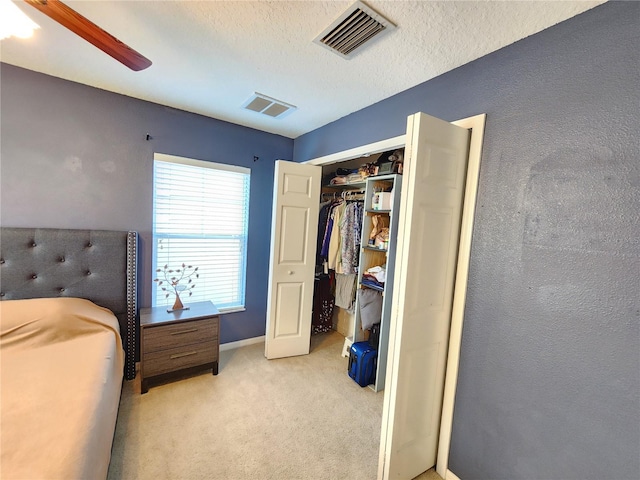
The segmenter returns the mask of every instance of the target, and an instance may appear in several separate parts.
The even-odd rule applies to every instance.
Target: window
[[[250,170],[246,168],[188,159],[155,153],[154,161],[153,250],[153,278],[162,278],[162,272],[156,272],[167,264],[169,269],[182,269],[182,265],[197,267],[199,278],[192,277],[195,287],[189,291],[192,295],[180,295],[184,304],[210,300],[222,311],[244,309],[245,296]],[[153,305],[173,305],[174,294],[166,298],[166,293],[153,282]],[[179,284],[178,289],[187,287]]]

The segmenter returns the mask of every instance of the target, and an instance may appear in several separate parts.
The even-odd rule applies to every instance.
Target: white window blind
[[[250,170],[246,168],[156,154],[154,158],[154,217],[153,236],[154,258],[153,278],[164,279],[157,269],[162,269],[167,265],[169,269],[183,269],[182,265],[197,267],[199,278],[191,277],[195,287],[179,295],[184,304],[210,300],[221,310],[244,309],[245,296]],[[167,299],[166,294],[154,281],[153,305],[173,305],[175,298],[172,292]],[[187,282],[178,286],[179,290],[188,286]]]

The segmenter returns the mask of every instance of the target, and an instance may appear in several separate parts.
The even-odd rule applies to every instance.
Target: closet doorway
[[[268,309],[265,355],[274,359],[272,344],[299,343],[307,348],[290,355],[309,353],[311,309],[305,295],[312,296],[319,193],[319,165],[358,158],[366,154],[405,147],[405,160],[400,211],[400,222],[395,280],[397,286],[393,301],[382,425],[378,478],[413,478],[434,465],[438,458],[437,473],[446,478],[453,406],[466,286],[470,246],[485,114],[451,123],[420,113],[408,117],[407,135],[303,163],[277,162],[275,186]],[[298,198],[287,206],[277,199],[285,193]],[[317,205],[296,203],[303,197],[313,198]],[[295,282],[286,279],[295,276]]]

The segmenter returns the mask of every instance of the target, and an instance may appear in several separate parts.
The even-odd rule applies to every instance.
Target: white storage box
[[[372,210],[391,210],[391,205],[392,197],[393,193],[391,192],[377,192],[373,195],[372,204]]]

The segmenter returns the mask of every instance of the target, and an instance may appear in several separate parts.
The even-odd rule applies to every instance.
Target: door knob
[[[290,270],[286,273],[289,275],[292,275],[294,272]]]

